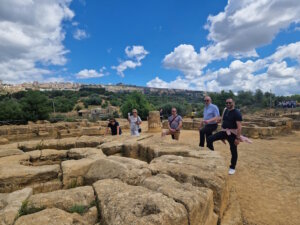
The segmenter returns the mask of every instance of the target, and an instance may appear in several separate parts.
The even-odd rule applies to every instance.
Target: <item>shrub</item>
[[[77,213],[81,215],[88,211],[89,207],[82,205],[76,205],[76,204],[72,206],[69,210],[70,213]]]
[[[40,208],[32,207],[34,206],[30,207],[28,206],[28,202],[27,200],[23,202],[22,203],[21,208],[19,210],[19,217],[25,215],[31,214],[41,211],[45,209],[44,207]]]

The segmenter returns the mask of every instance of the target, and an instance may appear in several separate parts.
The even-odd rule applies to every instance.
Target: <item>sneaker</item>
[[[228,174],[231,175],[235,174],[235,169],[231,169],[230,167]]]

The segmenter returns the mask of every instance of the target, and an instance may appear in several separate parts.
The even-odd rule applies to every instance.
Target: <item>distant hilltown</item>
[[[31,83],[13,84],[5,84],[0,79],[0,93],[13,93],[21,91],[32,90],[46,91],[59,90],[65,90],[78,91],[82,88],[88,87],[89,88],[104,88],[106,91],[118,93],[126,93],[136,91],[141,92],[145,94],[153,93],[162,94],[178,94],[183,93],[188,95],[192,95],[196,97],[199,96],[199,97],[203,96],[204,92],[202,91],[198,91],[178,89],[156,88],[148,87],[144,87],[132,85],[128,85],[121,83],[114,85],[92,84],[86,84],[66,82],[58,82],[40,83],[36,81]]]

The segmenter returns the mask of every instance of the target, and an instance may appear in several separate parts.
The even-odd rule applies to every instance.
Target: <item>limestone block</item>
[[[190,183],[195,186],[202,187],[206,187],[213,190],[214,198],[214,209],[217,214],[221,218],[226,207],[227,206],[229,194],[228,193],[227,171],[228,169],[226,164],[225,166],[224,159],[216,152],[208,152],[211,154],[199,152],[199,158],[185,157],[170,155],[164,155],[155,159],[151,161],[149,168],[151,169],[153,174],[166,174],[170,176],[175,178],[177,181]]]
[[[28,200],[28,207],[43,208],[58,208],[67,211],[69,211],[73,205],[78,205],[86,207],[89,207],[93,201],[95,201],[93,188],[90,186],[86,186],[82,187],[79,187],[66,190],[59,190],[51,192],[32,195]]]
[[[32,189],[30,188],[24,188],[24,189],[13,192],[8,194],[4,194],[0,193],[0,224],[3,225],[13,225],[15,220],[18,216],[19,210],[21,207],[23,202],[27,200],[32,194]]]
[[[101,219],[100,224],[129,225],[127,224],[159,225],[188,225],[188,220],[187,211],[183,205],[174,201],[174,200],[160,193],[154,192],[144,187],[128,185],[118,180],[105,179],[97,182],[93,184],[100,203],[101,215]]]
[[[148,132],[156,133],[157,132],[161,132],[161,127],[160,112],[158,111],[151,111],[149,112],[148,121]]]
[[[15,225],[31,225],[35,224],[48,225],[57,225],[61,224],[66,225],[89,225],[87,221],[83,219],[83,217],[76,213],[72,214],[56,208],[49,208],[36,213],[23,216],[19,218],[18,219],[15,223]]]
[[[159,192],[167,196],[184,205],[187,210],[189,219],[189,225],[203,225],[208,224],[209,221],[216,216],[213,211],[213,193],[210,189],[206,188],[195,187],[188,183],[182,184],[178,182],[173,178],[167,175],[159,174],[159,175],[146,178],[142,183],[143,186],[147,188],[156,192]]]

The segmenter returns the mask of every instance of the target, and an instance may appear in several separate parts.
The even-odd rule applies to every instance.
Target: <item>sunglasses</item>
[[[134,112],[132,113],[136,113],[138,112]]]
[[[211,100],[204,100],[204,102],[209,102]]]
[[[226,102],[226,104],[230,105],[231,104],[233,103],[231,102]]]

